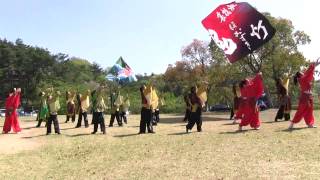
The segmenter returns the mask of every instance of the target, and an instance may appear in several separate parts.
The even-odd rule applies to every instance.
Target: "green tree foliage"
[[[15,87],[21,87],[23,92],[22,103],[23,101],[24,106],[32,106],[38,104],[38,97],[37,95],[41,89],[45,89],[49,87],[54,87],[63,92],[68,89],[81,90],[88,89],[93,82],[102,83],[105,81],[105,72],[98,64],[94,63],[92,64],[86,60],[78,58],[70,58],[64,54],[51,54],[47,49],[25,45],[21,39],[17,39],[15,43],[2,39],[4,40],[0,40],[0,80],[2,88],[0,90],[0,96],[5,98],[10,88]],[[1,99],[1,106],[3,106],[3,99]],[[63,95],[60,99],[64,99]]]

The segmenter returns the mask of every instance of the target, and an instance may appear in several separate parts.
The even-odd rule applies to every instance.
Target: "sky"
[[[203,28],[201,21],[219,5],[231,2],[220,0],[0,0],[1,4],[0,19],[0,39],[6,38],[12,42],[21,37],[25,44],[46,48],[53,53],[65,53],[72,57],[79,57],[99,64],[104,68],[112,66],[121,55],[136,74],[164,73],[168,66],[181,59],[180,49],[190,43],[195,39],[209,41],[208,32]],[[315,59],[320,55],[317,51],[320,44],[319,25],[316,12],[318,12],[317,1],[309,0],[300,1],[294,0],[248,0],[249,3],[261,12],[269,12],[272,16],[290,19],[297,30],[304,30],[311,38],[311,44],[300,49],[308,59]]]

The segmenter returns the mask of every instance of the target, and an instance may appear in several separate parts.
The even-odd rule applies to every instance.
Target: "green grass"
[[[258,179],[318,179],[320,174],[320,136],[319,129],[307,129],[302,121],[294,131],[285,131],[289,122],[271,123],[275,112],[270,111],[261,113],[261,118],[264,122],[260,131],[249,130],[241,133],[236,133],[237,125],[230,125],[231,121],[223,119],[229,115],[223,115],[205,114],[203,127],[204,131],[200,133],[194,132],[190,134],[184,134],[185,128],[181,122],[182,116],[170,115],[162,115],[162,122],[156,128],[156,134],[137,135],[138,130],[139,116],[134,115],[130,117],[128,125],[122,128],[117,127],[107,128],[107,135],[89,135],[92,130],[92,126],[88,129],[66,129],[74,126],[74,124],[62,124],[62,135],[40,136],[45,133],[45,129],[30,129],[30,134],[21,135],[24,139],[40,142],[41,146],[29,151],[20,151],[16,153],[0,153],[0,179]],[[315,112],[317,120],[319,112]],[[106,116],[106,122],[110,121]]]

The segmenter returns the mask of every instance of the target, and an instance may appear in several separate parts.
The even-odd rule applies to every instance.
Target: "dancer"
[[[20,105],[20,100],[21,88],[14,88],[12,89],[11,89],[5,103],[6,111],[5,116],[5,120],[2,133],[5,134],[9,133],[11,131],[11,127],[14,133],[18,133],[21,132],[21,128],[20,127],[17,113],[17,109]]]
[[[117,94],[117,95],[114,93],[113,92],[110,98],[111,106],[111,115],[110,120],[109,127],[113,127],[114,119],[116,119],[118,124],[118,126],[123,126],[122,122],[120,118],[120,114],[119,110],[120,106],[123,102],[121,101],[123,101],[123,97],[120,94],[120,90]]]
[[[100,125],[101,131],[104,134],[106,134],[105,123],[104,116],[103,112],[106,110],[106,106],[102,95],[103,92],[105,87],[103,86],[101,86],[96,89],[98,90],[94,90],[92,94],[92,101],[93,117],[94,129],[92,133],[90,134],[94,134],[96,133],[98,129],[98,125]]]
[[[47,124],[47,119],[49,115],[48,114],[49,111],[47,103],[47,99],[45,92],[41,92],[39,93],[40,99],[40,109],[37,117],[38,123],[36,127],[40,127],[42,122],[45,121]]]
[[[288,130],[289,129],[293,129],[294,125],[295,124],[301,121],[302,118],[304,118],[305,122],[309,128],[315,128],[314,124],[313,105],[312,86],[312,82],[314,78],[313,76],[315,68],[319,63],[320,58],[318,58],[316,62],[311,64],[307,70],[303,73],[301,72],[297,72],[294,77],[294,83],[296,86],[299,82],[300,88],[300,95],[298,107],[294,117],[290,123]]]
[[[75,107],[75,103],[74,101],[76,94],[75,92],[66,91],[66,104],[67,110],[66,119],[65,123],[67,123],[71,117],[72,122],[75,122],[75,114],[76,116]]]
[[[201,100],[197,94],[198,89],[197,88],[196,86],[192,86],[190,92],[191,92],[189,96],[191,108],[190,118],[187,125],[186,126],[186,132],[189,133],[192,129],[196,122],[197,126],[197,131],[200,132],[202,131],[202,121],[201,114],[203,105],[204,107],[204,102]]]
[[[291,102],[288,92],[289,79],[287,75],[282,81],[280,78],[276,78],[275,80],[276,82],[276,86],[279,99],[279,108],[275,118],[275,122],[279,121],[278,120],[278,119],[282,119],[284,116],[285,121],[286,121],[290,120]]]
[[[152,112],[151,108],[152,94],[152,86],[150,85],[147,87],[144,85],[140,87],[140,92],[142,105],[141,112],[140,129],[139,134],[143,134],[146,133],[146,128],[147,126],[148,133],[154,133],[151,120],[152,120]]]
[[[128,94],[127,94],[125,98],[124,97],[123,102],[120,106],[120,118],[121,120],[120,119],[121,123],[123,121],[126,125],[127,123],[127,115],[129,110],[130,104],[130,102]]]
[[[257,130],[260,128],[259,109],[257,105],[257,99],[262,96],[263,92],[263,88],[262,73],[260,72],[252,79],[246,79],[240,82],[240,89],[242,97],[242,104],[241,102],[243,116],[241,117],[241,121],[239,125],[239,131],[242,131],[242,127],[245,126],[249,125],[253,128]]]
[[[45,134],[50,135],[51,133],[51,128],[52,122],[54,125],[54,129],[56,134],[60,134],[60,132],[59,123],[57,118],[58,114],[58,112],[60,108],[59,96],[61,95],[60,91],[56,91],[55,93],[52,87],[51,92],[48,96],[48,100],[49,112],[50,113],[47,125],[47,133]]]
[[[80,128],[82,123],[82,118],[84,119],[85,127],[86,128],[90,127],[89,126],[87,115],[88,109],[89,111],[90,104],[90,100],[89,98],[90,94],[90,90],[88,90],[83,94],[85,95],[78,94],[79,104],[79,115],[77,124],[75,128]]]

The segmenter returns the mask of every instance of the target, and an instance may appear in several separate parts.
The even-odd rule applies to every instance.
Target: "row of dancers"
[[[232,108],[230,119],[234,118],[234,124],[239,123],[238,131],[242,131],[244,127],[250,125],[250,127],[256,130],[259,130],[261,125],[261,121],[259,117],[259,108],[257,101],[264,93],[262,73],[258,72],[254,78],[247,78],[239,82],[239,86],[233,86],[234,101],[233,110]],[[313,113],[313,102],[312,85],[314,78],[314,73],[316,66],[320,64],[319,59],[316,62],[311,64],[305,72],[297,72],[293,77],[295,85],[299,85],[300,89],[300,96],[297,110],[293,118],[290,122],[288,129],[293,129],[295,124],[299,123],[303,118],[308,128],[316,128],[315,123],[315,119]],[[197,130],[200,132],[202,128],[201,108],[204,104],[198,96],[195,88],[193,87],[190,94],[184,97],[187,106],[184,120],[190,120],[186,127],[187,134],[192,128],[195,122],[197,125]],[[276,83],[277,91],[279,95],[279,108],[275,117],[275,122],[283,118],[288,121],[290,120],[291,102],[288,91],[289,77],[285,77],[283,80],[279,78],[275,79]]]
[[[102,133],[106,134],[104,114],[107,108],[105,101],[106,86],[100,86],[92,91],[88,90],[82,94],[69,91],[66,92],[66,100],[67,108],[66,123],[71,119],[74,123],[76,114],[78,114],[78,121],[76,128],[80,128],[83,119],[86,129],[89,125],[87,116],[89,108],[92,110],[92,123],[94,126],[92,134],[96,134],[99,125]],[[264,93],[262,72],[256,74],[254,78],[246,78],[239,83],[239,89],[233,86],[234,98],[234,122],[240,121],[238,130],[241,131],[244,127],[249,125],[256,130],[260,129],[261,122],[259,118],[259,108],[257,105],[258,98]],[[311,64],[305,72],[297,72],[294,76],[294,84],[300,85],[300,96],[297,110],[294,117],[290,122],[289,129],[293,128],[295,124],[299,122],[304,118],[305,122],[309,128],[315,128],[314,122],[313,107],[312,85],[315,67],[319,64],[319,60]],[[148,133],[154,133],[153,125],[159,121],[159,99],[154,86],[150,85],[140,87],[141,103],[141,116],[139,132],[141,134],[146,133],[146,128]],[[42,92],[39,94],[41,98],[41,104],[38,116],[38,123],[37,127],[41,127],[41,122],[47,120],[47,135],[51,134],[51,128],[53,122],[54,128],[56,134],[60,134],[60,130],[58,120],[58,112],[60,108],[60,103],[59,98],[62,94],[58,91],[56,91],[52,88],[48,88],[46,92]],[[206,101],[206,86],[198,86],[191,87],[190,93],[184,97],[187,106],[186,111],[186,118],[189,122],[186,126],[186,133],[190,132],[196,123],[198,132],[202,132],[202,120],[201,113]],[[3,128],[3,133],[8,133],[12,130],[16,133],[21,132],[17,114],[17,109],[20,104],[20,100],[21,88],[15,89],[10,92],[5,104],[6,108],[6,116]],[[110,96],[111,106],[111,117],[109,127],[112,127],[115,119],[116,119],[119,126],[123,126],[122,122],[127,123],[127,114],[130,103],[128,96],[124,97],[119,94],[114,93]],[[289,78],[282,80],[276,78],[276,83],[280,101],[280,106],[275,118],[275,122],[284,117],[286,121],[290,119],[291,102],[288,93],[288,88]]]
[[[95,134],[98,130],[99,124],[102,133],[106,134],[105,122],[104,117],[104,112],[108,109],[105,102],[106,86],[98,86],[94,91],[86,90],[83,94],[73,91],[66,91],[66,124],[70,121],[75,122],[76,114],[78,114],[78,121],[75,128],[80,128],[83,120],[85,128],[89,128],[88,117],[89,109],[92,113],[92,119],[91,123],[94,127],[92,134]],[[58,119],[58,113],[60,109],[60,99],[61,95],[60,91],[55,91],[54,88],[49,88],[45,91],[41,91],[39,94],[40,98],[40,108],[37,117],[38,124],[35,126],[40,128],[42,122],[46,122],[46,133],[47,135],[51,134],[52,124],[54,125],[54,130],[56,134],[61,134]],[[141,120],[139,133],[145,133],[147,128],[149,133],[154,133],[152,126],[157,125],[160,119],[159,116],[158,97],[155,89],[151,86],[142,86],[141,90],[142,94],[141,99],[142,99]],[[13,88],[9,93],[5,105],[6,109],[4,126],[3,127],[3,133],[7,135],[11,130],[15,133],[19,133],[21,130],[18,118],[17,110],[20,105],[21,88]],[[130,105],[128,94],[124,97],[119,93],[112,93],[109,98],[111,107],[111,114],[109,127],[113,127],[114,121],[116,120],[119,126],[123,126],[123,123],[127,124],[127,116]],[[149,116],[151,117],[149,122]]]

